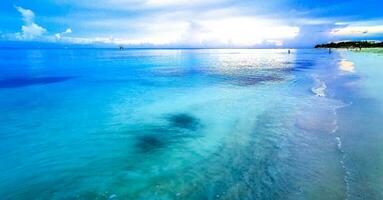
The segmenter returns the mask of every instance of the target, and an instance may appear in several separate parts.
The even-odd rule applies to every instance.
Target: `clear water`
[[[330,54],[325,50],[295,50],[290,54],[285,50],[133,50],[120,51],[108,49],[46,50],[12,50],[2,49],[0,56],[0,199],[383,199],[383,94],[380,90],[383,86],[383,56],[376,54],[337,51]],[[353,62],[355,68],[353,72],[340,69],[340,61]]]

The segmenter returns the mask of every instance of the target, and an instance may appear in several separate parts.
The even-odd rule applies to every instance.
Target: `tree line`
[[[383,42],[362,41],[349,41],[347,42],[334,42],[323,44],[319,44],[314,47],[316,48],[383,48]]]

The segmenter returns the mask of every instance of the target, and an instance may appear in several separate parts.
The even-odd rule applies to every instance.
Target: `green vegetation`
[[[335,42],[324,44],[319,44],[314,47],[316,48],[360,48],[358,49],[365,48],[383,48],[383,42],[367,41],[350,41],[346,42],[339,42],[333,43]]]

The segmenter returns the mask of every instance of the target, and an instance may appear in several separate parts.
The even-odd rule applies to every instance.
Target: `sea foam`
[[[313,76],[315,83],[314,87],[311,88],[311,90],[316,96],[321,97],[326,97],[325,92],[327,88],[327,86],[324,81],[323,81],[317,77],[315,76]]]

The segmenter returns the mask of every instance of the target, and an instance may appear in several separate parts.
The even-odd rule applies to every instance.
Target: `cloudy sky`
[[[215,47],[254,47],[258,48],[273,47],[311,47],[318,43],[343,40],[383,40],[383,0],[350,0],[346,1],[328,0],[181,0],[1,0],[0,9],[0,44],[12,44],[16,42],[29,42],[45,44],[76,45],[122,45],[136,47],[194,47],[201,48]]]

